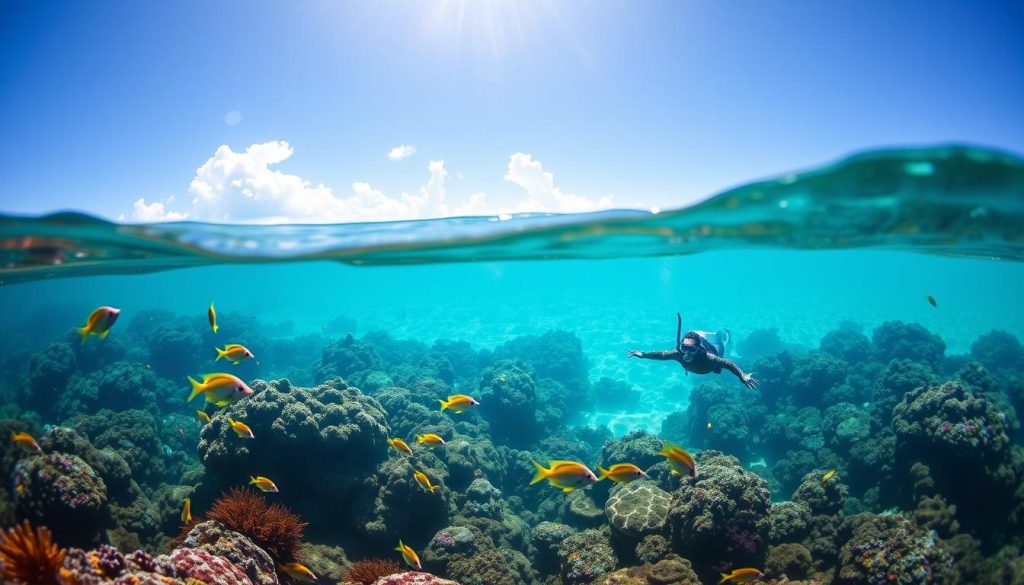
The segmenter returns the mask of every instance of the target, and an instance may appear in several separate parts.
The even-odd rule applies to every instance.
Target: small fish
[[[570,461],[560,461],[555,460],[547,462],[551,468],[544,468],[539,462],[533,462],[537,472],[529,484],[532,485],[546,479],[555,487],[567,493],[571,492],[576,489],[585,487],[598,481],[597,476],[586,466],[580,462]]]
[[[190,498],[185,498],[184,503],[180,518],[183,525],[188,525],[192,523],[191,507]]]
[[[404,560],[410,567],[414,567],[418,570],[422,568],[418,555],[412,548],[404,544],[400,538],[398,545],[395,550],[401,552]]]
[[[677,445],[664,441],[661,450],[656,453],[665,457],[667,461],[672,473],[681,476],[697,477],[697,472],[694,460],[690,454]]]
[[[268,478],[261,476],[254,476],[250,478],[249,485],[254,485],[263,492],[278,493],[279,491],[273,481]]]
[[[211,417],[205,412],[201,410],[196,410],[196,416],[197,420],[202,424],[209,424],[211,421]]]
[[[442,412],[447,409],[451,410],[457,414],[462,414],[472,407],[479,406],[479,402],[467,395],[459,394],[449,396],[448,400],[439,400]]]
[[[95,309],[89,316],[85,325],[76,329],[81,336],[82,344],[85,344],[89,335],[97,335],[101,340],[106,338],[110,329],[116,321],[121,311],[122,310],[108,306],[104,306]]]
[[[436,446],[440,445],[442,446],[446,444],[445,440],[437,434],[429,433],[424,434],[416,436],[416,442],[419,444],[425,444],[429,446]]]
[[[432,485],[428,477],[422,472],[418,470],[414,470],[414,478],[419,485],[426,491],[433,493],[437,490],[439,486]]]
[[[216,313],[214,308],[214,304],[212,301],[208,310],[208,317],[209,323],[214,333],[216,334],[219,328],[216,321]]]
[[[821,483],[824,484],[838,475],[837,471],[834,469],[832,469],[823,474],[821,479]]]
[[[242,422],[233,420],[228,416],[228,423],[231,429],[235,432],[238,437],[243,438],[253,439],[254,435],[249,426]]]
[[[403,440],[399,438],[389,438],[387,442],[391,446],[397,451],[410,455],[413,455],[413,452],[409,445]]]
[[[711,430],[712,428],[712,423],[709,421],[706,426],[707,430]]]
[[[177,429],[179,434],[181,438],[184,438],[185,436],[185,432],[183,428],[179,426]]]
[[[150,364],[146,363],[148,364],[145,364],[145,368],[148,370],[150,370],[152,369]]]
[[[251,351],[241,344],[227,344],[223,349],[215,348],[218,355],[215,362],[223,358],[230,361],[236,365],[248,359],[253,359],[254,355]]]
[[[188,378],[192,386],[192,392],[187,400],[191,401],[200,394],[205,394],[206,401],[220,407],[226,406],[246,396],[252,395],[253,391],[240,379],[230,374],[222,373],[203,374],[201,383],[190,376]]]
[[[721,573],[721,578],[719,582],[719,585],[727,581],[731,581],[735,583],[749,583],[759,579],[764,575],[761,571],[755,568],[743,568],[734,570],[730,573]]]
[[[647,477],[647,474],[641,469],[635,465],[626,463],[612,465],[607,469],[598,466],[599,480],[607,478],[616,483],[627,483],[643,477]]]
[[[303,565],[297,562],[278,565],[279,569],[293,579],[304,582],[312,582],[317,580],[316,575],[309,569]]]
[[[42,449],[32,435],[24,432],[11,432],[11,438],[13,442],[29,450],[33,450],[41,453]]]
[[[927,300],[932,306],[937,308],[938,307],[937,302],[933,296],[931,295],[926,295]]]
[[[23,482],[18,482],[16,486],[16,492],[18,496],[24,496],[27,490]]]

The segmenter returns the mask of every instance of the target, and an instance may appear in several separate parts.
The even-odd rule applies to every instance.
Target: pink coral
[[[193,578],[210,585],[253,585],[250,580],[243,571],[226,559],[212,555],[202,550],[186,548],[180,548],[173,551],[170,556],[174,566],[180,576]]]
[[[428,573],[420,572],[406,572],[383,577],[374,584],[377,585],[459,585],[457,582],[441,578]]]

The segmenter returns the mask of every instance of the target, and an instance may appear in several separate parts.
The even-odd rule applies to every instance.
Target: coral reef
[[[649,534],[661,532],[665,526],[672,496],[658,487],[652,480],[637,480],[619,487],[613,491],[605,506],[605,510],[609,524],[618,532],[627,537],[638,540]]]
[[[180,544],[184,547],[202,550],[212,555],[225,558],[245,573],[253,585],[277,585],[278,581],[275,571],[275,565],[269,554],[243,535],[228,528],[218,521],[206,521],[194,525]]]
[[[561,575],[563,582],[567,585],[572,585],[591,582],[598,577],[615,569],[618,563],[617,557],[609,541],[609,534],[605,531],[594,529],[588,529],[567,537],[560,545],[557,553],[561,564]]]

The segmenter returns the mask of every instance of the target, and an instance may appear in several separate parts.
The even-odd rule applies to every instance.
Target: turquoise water
[[[106,543],[163,554],[173,549],[181,503],[188,496],[198,517],[224,491],[259,473],[275,478],[282,492],[267,496],[294,509],[308,522],[307,540],[334,551],[302,557],[339,579],[351,561],[390,556],[397,538],[426,553],[428,571],[464,583],[588,583],[603,573],[686,560],[705,583],[739,566],[771,567],[765,578],[875,584],[877,574],[859,559],[874,557],[897,582],[1024,582],[1024,505],[1019,422],[1024,375],[1024,165],[1013,155],[976,149],[945,148],[871,152],[822,169],[739,187],[687,210],[453,220],[345,226],[120,226],[81,216],[3,219],[0,305],[4,426],[33,433],[48,453],[78,453],[87,464],[91,447],[70,448],[56,438],[67,427],[126,461],[137,487],[121,492],[109,476],[105,505],[68,528],[61,503],[33,504],[48,488],[31,456],[8,446],[0,514],[5,525],[22,518],[51,525],[59,542],[87,548]],[[629,457],[650,473],[650,492],[629,495],[643,508],[667,493],[670,512],[642,535],[618,523],[608,480],[569,494],[530,482],[530,459],[580,459],[594,469]],[[690,375],[676,363],[626,358],[627,350],[673,350],[678,311],[685,330],[730,330],[733,341],[726,355],[763,383],[759,391],[746,390],[732,374]],[[214,371],[234,372],[257,392],[222,411],[208,405],[213,424],[196,423],[187,377]],[[684,446],[710,471],[695,478],[675,478],[655,452],[663,439]],[[920,393],[947,380],[963,381],[963,414],[929,414]],[[108,338],[80,346],[72,330],[103,304],[123,311]],[[380,439],[425,432],[446,434],[448,454],[417,447],[409,465]],[[726,491],[733,507],[710,512],[719,528],[691,534],[695,494]],[[329,421],[316,409],[332,402],[366,413],[349,421],[358,431],[316,435]],[[215,343],[246,343],[257,359],[237,366],[213,363]],[[481,408],[464,415],[437,412],[437,400],[458,392],[481,397]],[[829,538],[783,515],[788,500],[805,503],[816,524],[836,526]],[[825,359],[829,335],[864,333],[860,350]],[[444,486],[438,501],[426,499],[409,477],[414,466]],[[224,414],[248,422],[257,436],[251,450],[232,438]],[[921,490],[909,470],[918,461],[931,466],[933,490]],[[934,516],[954,517],[959,527],[921,520],[937,496]],[[444,548],[458,536],[484,540],[461,552]],[[992,496],[986,506],[964,492],[964,481]],[[205,311],[215,304],[222,332],[211,334]],[[555,541],[553,521],[580,533]],[[309,395],[259,382],[286,379]],[[732,480],[754,487],[742,496],[724,489]],[[981,551],[969,561],[953,553],[966,545]],[[799,547],[810,560],[782,562]],[[778,363],[792,358],[797,366],[780,376]],[[346,378],[330,390],[324,371]],[[834,484],[818,479],[829,469],[840,470]],[[112,411],[134,413],[111,427]],[[452,341],[469,343],[459,351],[443,349]],[[968,438],[943,443],[954,431]],[[945,347],[923,350],[935,338]]]

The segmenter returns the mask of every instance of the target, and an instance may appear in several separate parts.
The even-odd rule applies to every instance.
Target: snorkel
[[[677,312],[677,324],[676,347],[677,349],[681,349],[681,313]]]

